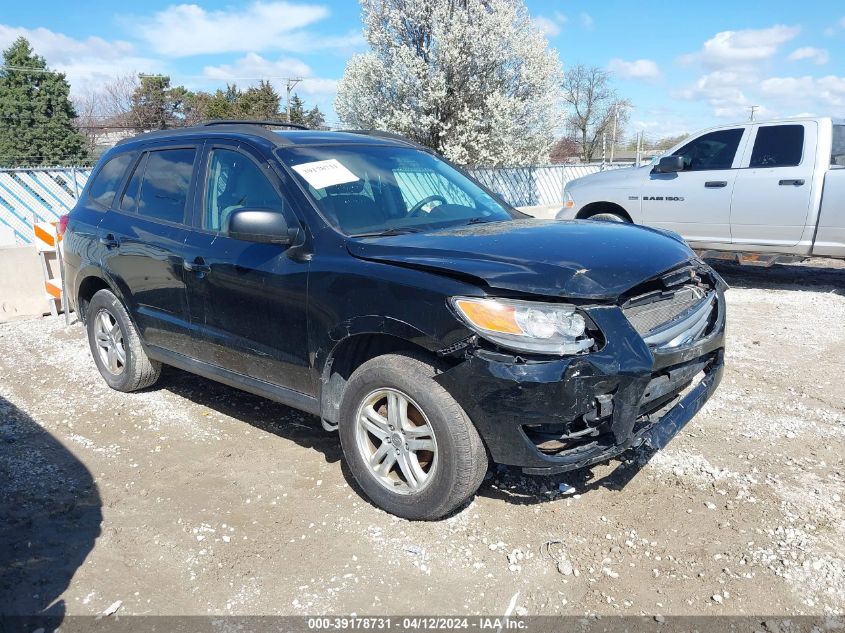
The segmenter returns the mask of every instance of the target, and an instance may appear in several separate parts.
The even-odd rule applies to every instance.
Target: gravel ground
[[[0,326],[0,544],[0,612],[94,614],[116,609],[122,614],[430,614],[501,614],[511,605],[515,614],[842,614],[845,610],[845,535],[843,441],[845,434],[845,326],[845,263],[812,262],[762,269],[718,265],[730,285],[728,363],[720,391],[676,439],[644,466],[618,461],[561,476],[534,479],[503,468],[489,475],[474,502],[454,516],[438,523],[411,523],[380,512],[359,496],[342,462],[337,437],[321,431],[314,417],[173,369],[166,369],[158,386],[130,396],[109,390],[96,372],[80,325],[49,317]],[[576,494],[557,493],[561,481],[576,487]]]

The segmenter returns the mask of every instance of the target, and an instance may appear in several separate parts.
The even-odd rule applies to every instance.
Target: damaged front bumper
[[[718,386],[724,370],[725,300],[720,288],[717,298],[717,314],[706,335],[691,345],[665,352],[650,348],[617,306],[593,307],[585,310],[604,335],[605,343],[597,352],[564,358],[533,360],[482,348],[468,350],[466,360],[439,375],[436,380],[451,392],[474,422],[496,463],[520,467],[527,474],[555,474],[584,467],[616,457],[628,449],[645,445],[657,450],[664,446],[694,417]]]

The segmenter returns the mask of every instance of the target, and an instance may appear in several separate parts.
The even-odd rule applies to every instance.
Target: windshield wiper
[[[400,235],[411,233],[416,233],[421,231],[421,229],[413,227],[390,227],[377,231],[367,233],[353,234],[353,237],[378,237]]]

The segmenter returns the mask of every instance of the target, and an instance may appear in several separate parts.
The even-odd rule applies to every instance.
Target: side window
[[[137,197],[136,212],[145,217],[179,223],[184,222],[186,204],[196,153],[195,149],[154,150],[148,154]]]
[[[799,165],[802,158],[804,142],[804,125],[777,125],[758,128],[756,137],[750,161],[749,167],[785,167]]]
[[[119,207],[123,211],[133,212],[137,210],[138,195],[142,178],[144,174],[144,170],[146,163],[147,155],[145,154],[137,165],[122,196]]]
[[[734,128],[736,129],[721,130],[709,133],[694,139],[672,154],[684,158],[685,171],[712,170],[727,169],[731,167],[743,134],[743,128]]]
[[[266,209],[283,212],[283,201],[258,165],[244,154],[236,151],[224,149],[213,149],[210,156],[203,223],[204,228],[216,231],[225,230],[231,213],[241,208]]]
[[[132,158],[131,154],[125,153],[116,156],[108,160],[99,171],[93,180],[89,188],[89,195],[94,201],[103,206],[108,207],[112,204],[114,197],[121,182],[124,174]]]
[[[831,164],[838,166],[845,166],[845,125],[833,125],[833,136],[832,149]]]

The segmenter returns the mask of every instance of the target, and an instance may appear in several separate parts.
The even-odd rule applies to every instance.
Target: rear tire
[[[487,453],[479,434],[461,407],[443,387],[433,379],[437,372],[433,364],[424,358],[408,354],[389,354],[367,361],[353,373],[345,388],[340,407],[339,434],[347,464],[359,485],[374,504],[390,513],[410,520],[435,520],[453,512],[475,494],[489,466]]]
[[[88,306],[86,324],[90,349],[96,365],[104,379],[111,388],[124,392],[131,392],[150,386],[158,380],[162,364],[148,357],[141,344],[140,338],[125,308],[117,297],[109,290],[103,289],[94,294]]]

